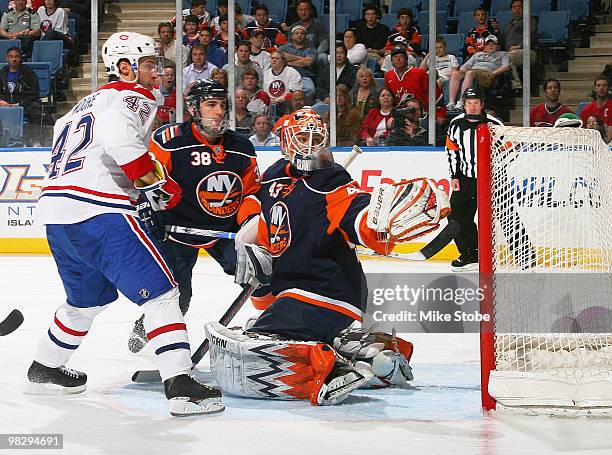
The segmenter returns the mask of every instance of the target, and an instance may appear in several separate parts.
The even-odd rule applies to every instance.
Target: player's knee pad
[[[406,387],[409,381],[414,379],[409,362],[413,352],[413,344],[394,335],[382,332],[373,332],[360,329],[347,329],[334,339],[334,347],[338,353],[351,360],[357,365],[371,370],[375,377],[367,385],[371,387],[380,387],[395,386]]]
[[[351,368],[347,371],[340,371],[334,350],[328,344],[304,341],[281,340],[275,337],[245,332],[239,329],[229,329],[213,321],[204,325],[210,342],[211,368],[213,375],[223,391],[241,396],[260,398],[282,399],[286,400],[309,399],[313,405],[332,404],[341,401],[336,397],[345,395],[356,387],[356,381],[363,381],[365,377]]]

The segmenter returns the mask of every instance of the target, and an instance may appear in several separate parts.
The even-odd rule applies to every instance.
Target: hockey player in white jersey
[[[55,124],[51,161],[37,208],[37,217],[46,227],[47,238],[67,295],[66,302],[59,306],[48,331],[41,339],[28,375],[30,393],[78,393],[85,390],[87,375],[64,366],[88,332],[95,317],[118,297],[118,290],[144,309],[147,337],[154,350],[172,415],[207,414],[224,410],[220,391],[200,383],[190,376],[191,367],[190,350],[185,323],[178,304],[179,293],[171,272],[154,242],[138,219],[135,207],[138,197],[145,197],[159,210],[171,208],[180,201],[182,190],[165,172],[163,165],[149,157],[147,146],[157,104],[151,90],[158,78],[154,39],[136,33],[120,32],[112,35],[104,45],[102,51],[107,74],[116,79],[80,101]]]

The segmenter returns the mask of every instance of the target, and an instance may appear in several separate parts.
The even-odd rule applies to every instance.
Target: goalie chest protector
[[[282,159],[271,166],[264,174],[260,191],[261,215],[258,232],[260,245],[265,246],[275,258],[271,291],[277,298],[285,296],[340,312],[357,320],[362,320],[366,309],[367,287],[361,265],[353,248],[347,242],[362,244],[360,226],[365,227],[370,195],[359,187],[342,166],[336,164],[332,167],[315,171],[309,176],[292,176],[289,161]]]

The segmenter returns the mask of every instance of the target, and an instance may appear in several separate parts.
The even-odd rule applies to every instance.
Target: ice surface
[[[169,416],[161,385],[141,385],[129,383],[133,370],[153,367],[153,356],[147,351],[139,355],[129,354],[126,345],[127,336],[140,312],[137,306],[122,298],[97,317],[91,331],[68,365],[89,373],[87,393],[68,397],[34,397],[21,394],[26,382],[25,374],[39,339],[45,332],[56,308],[65,298],[53,261],[47,256],[0,256],[0,275],[4,277],[0,319],[13,308],[20,308],[26,321],[15,333],[0,339],[0,433],[64,433],[64,454],[285,454],[461,454],[542,454],[565,453],[612,454],[612,419],[558,418],[480,414],[478,339],[477,334],[422,334],[409,336],[416,346],[413,361],[415,380],[410,390],[358,391],[343,404],[335,407],[313,407],[304,402],[282,402],[225,397],[226,411],[214,417],[177,419]],[[218,318],[239,290],[211,259],[201,258],[194,272],[194,296],[187,320],[192,346],[197,346],[202,340],[204,322]],[[365,270],[373,272],[422,271],[443,272],[449,270],[446,264],[412,264],[400,261],[375,259],[365,261]],[[200,379],[211,380],[206,358],[195,373]],[[243,323],[254,312],[248,304],[236,318],[237,325]],[[21,450],[20,454],[42,452]]]

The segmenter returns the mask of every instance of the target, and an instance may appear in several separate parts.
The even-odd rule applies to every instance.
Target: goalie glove
[[[377,238],[388,242],[399,243],[410,241],[438,228],[441,220],[450,214],[450,203],[445,193],[425,178],[418,178],[410,180],[403,180],[397,183],[391,184],[384,183],[377,186],[373,191],[368,209],[367,226],[377,232]]]
[[[237,248],[237,260],[235,282],[240,285],[251,285],[256,288],[269,285],[271,281],[272,273],[273,259],[268,251],[254,244],[242,244],[240,248]]]
[[[141,179],[135,179],[134,184],[135,188],[149,201],[152,210],[157,211],[164,210],[168,210],[176,206],[180,201],[182,197],[182,190],[178,184],[169,176],[163,164],[153,158],[154,169],[152,171],[158,179],[156,182],[149,184],[144,183]]]

